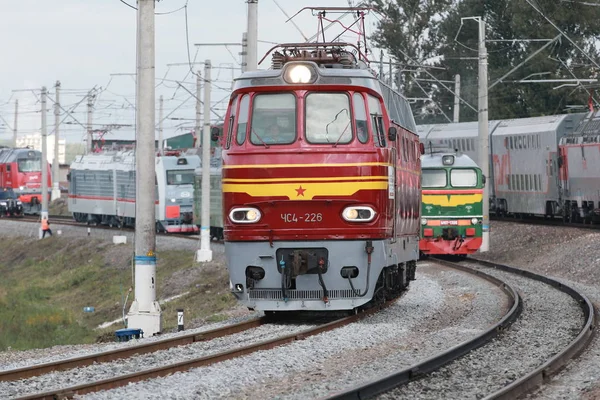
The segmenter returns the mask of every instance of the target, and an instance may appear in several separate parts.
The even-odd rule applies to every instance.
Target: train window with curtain
[[[374,133],[375,142],[376,146],[381,147],[385,147],[386,143],[384,130],[382,109],[379,101],[376,97],[369,95],[367,97],[368,101],[369,115],[370,113],[373,135]]]
[[[512,190],[512,180],[511,182],[512,175],[507,175],[508,189],[508,190]]]
[[[344,93],[309,93],[306,97],[305,103],[306,111],[306,121],[305,128],[307,141],[314,144],[346,144],[351,142],[353,137],[352,128],[352,116],[350,110],[350,106],[349,97]]]
[[[236,142],[239,146],[244,143],[246,136],[249,112],[249,101],[250,99],[249,95],[245,95],[241,98],[237,126],[236,138]]]
[[[471,169],[452,169],[450,172],[450,183],[452,187],[473,187],[477,186],[477,174],[475,170]]]
[[[512,151],[513,147],[513,137],[511,137],[513,136],[509,137],[509,147]]]
[[[357,137],[360,142],[364,144],[368,141],[369,137],[366,112],[364,99],[361,93],[353,93],[353,107],[357,133]]]
[[[290,93],[266,93],[256,95],[253,101],[253,105],[250,140],[252,144],[261,146],[283,144],[290,144],[294,142],[296,138],[296,98],[294,94]]]
[[[230,148],[232,140],[234,124],[235,124],[235,118],[237,111],[237,105],[238,97],[236,96],[232,101],[230,109],[230,115],[228,123],[229,124],[228,129],[225,147],[228,149]]]
[[[421,186],[424,188],[442,188],[447,186],[447,174],[445,169],[423,169],[421,177]]]

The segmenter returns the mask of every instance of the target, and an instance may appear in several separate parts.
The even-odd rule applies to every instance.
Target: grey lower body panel
[[[350,310],[366,303],[371,300],[378,279],[383,268],[418,260],[419,236],[405,236],[392,243],[390,240],[372,240],[371,268],[368,268],[368,256],[366,250],[367,240],[286,241],[274,242],[272,248],[268,242],[225,242],[225,248],[232,291],[243,304],[252,309],[267,311],[317,311]],[[321,274],[322,284],[316,271],[317,265],[307,265],[313,271],[295,276],[293,286],[282,289],[282,275],[280,265],[282,252],[300,250],[304,249],[318,249],[319,254],[326,254],[326,267]],[[249,279],[246,273],[248,267],[258,267],[264,269],[264,277],[257,280]],[[358,275],[352,278],[353,290],[348,279],[341,274],[343,267],[355,267],[358,271]],[[328,298],[324,300],[323,284],[327,290]],[[357,296],[362,294],[366,291],[366,296]],[[288,260],[287,268],[291,268]],[[367,285],[367,270],[369,276]]]

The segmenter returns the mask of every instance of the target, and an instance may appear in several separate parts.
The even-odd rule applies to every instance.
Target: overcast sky
[[[47,88],[54,99],[54,84],[59,79],[62,85],[61,104],[69,110],[82,100],[89,89],[98,88],[98,96],[94,105],[94,129],[106,124],[134,124],[135,85],[133,76],[112,74],[135,73],[136,12],[118,0],[20,0],[3,2],[0,18],[0,115],[9,123],[8,127],[0,118],[0,140],[13,137],[9,127],[13,127],[15,100],[19,100],[19,132],[24,135],[38,131],[41,125],[40,106],[37,95],[31,92],[14,90]],[[212,71],[215,87],[211,103],[226,99],[215,107],[218,113],[224,113],[232,78],[241,72],[231,67],[239,68],[241,47],[195,47],[195,43],[241,42],[242,34],[246,29],[246,2],[242,0],[188,0],[187,13],[190,58],[199,62],[209,58],[216,68]],[[195,118],[195,104],[188,93],[171,81],[184,81],[190,90],[195,91],[195,77],[189,74],[189,65],[167,67],[167,64],[188,62],[185,13],[183,9],[170,14],[156,16],[156,48],[157,108],[159,95],[164,95],[165,116],[172,112],[171,118]],[[270,42],[298,42],[304,39],[272,0],[259,0],[259,40]],[[290,16],[306,6],[347,6],[349,0],[276,0]],[[61,135],[71,142],[82,142],[85,130],[70,118],[66,118],[67,124],[61,124]],[[308,10],[293,19],[307,37],[316,33],[317,20]],[[165,120],[165,137],[187,132],[194,123],[190,120]],[[163,0],[157,3],[156,13],[165,13],[179,9],[186,4],[186,0]],[[72,116],[82,123],[86,123],[86,107],[84,99],[73,111]],[[51,109],[48,113],[48,134],[54,130],[54,116]],[[273,44],[259,43],[259,60]],[[372,16],[368,18],[367,34],[372,33],[376,18]],[[112,134],[131,137],[132,129],[124,128]],[[136,0],[123,0],[134,6]],[[269,68],[267,61],[258,68]],[[344,22],[352,22],[350,16]],[[202,64],[194,67],[202,70]]]

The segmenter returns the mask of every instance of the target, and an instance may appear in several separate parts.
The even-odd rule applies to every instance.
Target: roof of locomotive
[[[421,156],[421,169],[434,168],[446,167],[459,168],[480,168],[468,155],[458,152],[449,152],[435,152],[430,154],[426,154]],[[452,155],[455,157],[454,164],[450,166],[446,166],[442,164],[442,157],[447,155]]]
[[[14,162],[19,158],[32,158],[30,157],[36,158],[41,157],[41,152],[37,150],[28,148],[10,148],[0,148],[0,163]]]
[[[353,68],[344,67],[335,65],[327,68],[313,61],[289,61],[282,68],[265,70],[248,71],[234,79],[234,91],[246,88],[266,86],[296,86],[285,82],[284,77],[287,68],[298,64],[311,65],[318,75],[313,83],[301,85],[344,85],[361,87],[373,90],[384,99],[390,119],[409,130],[416,133],[417,127],[408,100],[401,94],[380,80],[367,68],[366,64],[360,62]]]

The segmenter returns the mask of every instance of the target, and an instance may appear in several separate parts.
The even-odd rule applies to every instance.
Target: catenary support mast
[[[488,121],[488,68],[487,51],[485,43],[486,38],[485,33],[485,22],[481,17],[475,18],[479,23],[479,72],[478,91],[479,95],[478,106],[478,112],[479,164],[483,174],[488,181],[484,187],[483,197],[482,244],[480,248],[480,252],[487,252],[489,249],[489,184],[492,181],[489,176],[489,137],[488,132],[489,128]]]
[[[245,71],[253,71],[257,70],[258,54],[257,43],[258,45],[258,0],[247,0],[248,5],[247,38],[247,50],[246,61],[247,65]]]
[[[19,99],[15,100],[15,112],[14,116],[13,133],[13,147],[17,147],[18,124],[18,108],[19,108],[18,104],[18,100]]]
[[[60,115],[60,88],[61,86],[60,81],[56,81],[55,86],[55,104],[54,108],[55,122],[55,127],[54,132],[55,136],[54,145],[54,153],[52,165],[52,184],[53,184],[51,200],[53,201],[60,198],[61,195],[59,185],[59,137]]]
[[[42,181],[41,188],[42,202],[41,207],[41,218],[48,218],[48,179],[47,156],[47,115],[46,111],[47,101],[47,90],[45,86],[41,88],[41,149],[42,147],[41,156],[41,177]]]
[[[210,97],[211,85],[210,81],[211,77],[211,60],[206,60],[204,66],[204,122],[202,138],[202,156],[201,160],[202,172],[202,182],[201,217],[200,248],[197,252],[196,260],[199,262],[207,262],[212,260],[212,251],[210,248],[210,164],[211,153],[210,126],[210,106],[211,102]]]
[[[135,299],[128,313],[128,328],[142,329],[145,337],[151,336],[161,332],[161,309],[156,297],[156,260],[155,249],[156,245],[155,188],[155,48],[154,0],[138,0],[137,31],[136,127],[136,210],[135,233]]]

